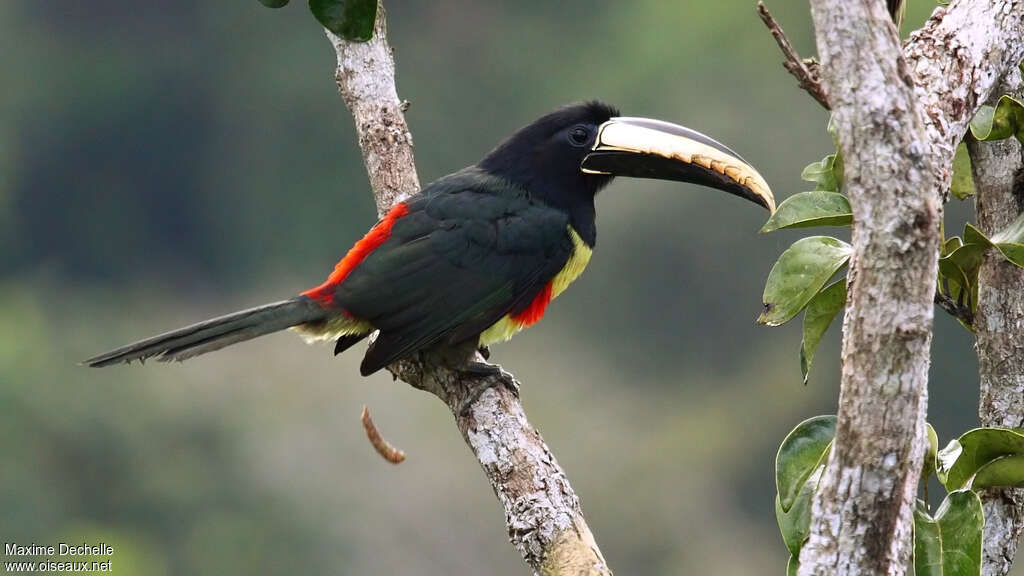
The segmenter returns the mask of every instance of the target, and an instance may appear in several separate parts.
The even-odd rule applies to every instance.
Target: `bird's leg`
[[[475,340],[456,344],[449,344],[435,349],[441,360],[451,369],[459,372],[466,376],[459,379],[460,385],[458,402],[454,410],[458,418],[467,416],[471,407],[487,389],[500,385],[505,387],[518,398],[519,387],[513,376],[505,371],[498,365],[480,360],[481,356],[485,359],[489,358],[489,350],[485,347],[478,346]]]
[[[457,412],[460,417],[468,416],[470,409],[485,391],[496,385],[502,385],[512,393],[515,397],[519,398],[519,386],[512,375],[504,371],[500,365],[477,361],[471,359],[464,366],[461,371],[466,374],[473,376],[478,381],[471,385],[468,395],[460,400]]]
[[[488,346],[484,345],[485,346],[480,346],[477,350],[482,357],[486,360],[489,360],[490,356],[490,350]]]

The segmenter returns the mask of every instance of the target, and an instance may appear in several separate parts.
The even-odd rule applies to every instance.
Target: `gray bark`
[[[911,555],[912,513],[925,447],[927,385],[942,202],[950,181],[953,152],[971,117],[1001,76],[1024,56],[1024,0],[956,0],[947,8],[940,7],[903,49],[882,1],[811,0],[823,81],[832,107],[845,166],[845,186],[854,214],[848,300],[843,326],[842,377],[836,437],[827,468],[814,499],[810,537],[801,554],[800,575],[904,575]]]
[[[980,387],[979,417],[983,426],[1024,427],[1024,270],[990,252],[983,262],[979,275],[979,302],[974,324],[979,365]],[[976,212],[981,230],[990,235],[1004,228],[1024,211],[1024,147],[1014,138],[995,142],[981,142],[968,138],[976,190]],[[982,496],[986,522],[983,544],[983,575],[1002,576],[1009,572],[1024,525],[1024,489],[987,490]],[[1014,67],[989,102],[994,105],[1001,93],[1024,95],[1020,71]]]
[[[422,355],[415,359],[400,362],[390,368],[398,377],[413,386],[435,394],[447,404],[455,416],[459,430],[479,461],[505,511],[507,529],[511,541],[527,562],[536,572],[545,576],[566,575],[611,575],[610,571],[583,517],[579,502],[564,472],[536,429],[529,423],[515,390],[519,385],[509,373],[481,377],[446,368],[442,361]],[[482,386],[484,391],[466,410],[464,405]]]
[[[420,185],[415,165],[412,136],[405,120],[402,102],[398,98],[395,82],[395,69],[392,49],[387,41],[384,8],[380,5],[373,37],[366,43],[348,42],[329,31],[325,31],[337,54],[336,80],[340,93],[353,116],[360,146],[379,215],[383,215],[392,205],[420,191]]]
[[[924,425],[941,205],[935,158],[931,156],[922,112],[899,48],[899,42],[883,3],[811,2],[822,69],[844,160],[844,187],[853,208],[852,257],[848,281],[848,299],[843,328],[842,378],[835,443],[813,504],[812,533],[802,552],[800,574],[892,574],[900,572],[909,557],[910,517],[924,451]]]
[[[389,367],[389,371],[411,385],[437,395],[452,411],[461,434],[476,456],[504,510],[510,540],[535,572],[545,575],[610,575],[611,573],[583,517],[579,500],[559,464],[537,430],[530,425],[516,392],[519,385],[509,373],[482,376],[453,368],[443,359],[423,354]],[[365,163],[380,215],[400,200],[418,192],[419,184],[414,162],[412,137],[407,127],[395,86],[393,53],[387,42],[384,8],[380,3],[375,35],[368,43],[350,43],[326,31],[338,55],[337,82],[341,93],[354,118]],[[474,360],[484,362],[478,353]]]

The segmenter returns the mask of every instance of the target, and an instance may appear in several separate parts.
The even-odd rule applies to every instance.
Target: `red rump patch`
[[[544,287],[534,298],[528,306],[518,313],[512,316],[512,319],[521,324],[524,328],[538,322],[543,316],[548,304],[552,299],[552,283],[548,282]]]
[[[332,304],[335,289],[370,253],[386,241],[390,236],[392,228],[395,222],[409,213],[407,205],[403,202],[395,205],[385,215],[363,238],[359,240],[337,264],[325,282],[316,288],[301,293],[315,300],[326,306]]]

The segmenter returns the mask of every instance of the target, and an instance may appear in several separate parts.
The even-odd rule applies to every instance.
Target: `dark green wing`
[[[407,203],[410,213],[395,222],[389,239],[364,259],[336,290],[335,301],[356,317],[369,322],[381,332],[363,360],[361,371],[367,375],[404,356],[437,343],[457,344],[475,337],[506,314],[522,310],[564,266],[574,249],[568,234],[568,218],[564,213],[532,200],[523,191],[475,171],[465,171],[439,181]]]

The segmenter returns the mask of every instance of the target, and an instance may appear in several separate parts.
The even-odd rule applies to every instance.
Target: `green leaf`
[[[788,228],[800,228],[818,226],[849,226],[852,222],[852,213],[848,199],[841,194],[835,192],[819,191],[811,191],[794,194],[781,203],[777,209],[760,231],[762,233]]]
[[[829,119],[827,123],[826,128],[827,133],[832,137],[833,143],[837,150],[839,149],[838,126],[835,120],[834,115],[830,114]]]
[[[985,250],[993,244],[976,228],[968,223],[965,227],[964,235],[965,243],[956,237],[950,239],[944,246],[944,250],[949,252],[939,260],[939,272],[941,277],[948,280],[950,287],[950,296],[971,304],[971,310],[976,309],[977,300],[975,296],[978,274]]]
[[[803,324],[803,335],[800,356],[803,381],[806,386],[817,347],[825,333],[835,317],[844,307],[846,299],[846,279],[844,278],[826,287],[811,299],[806,308]]]
[[[991,240],[995,244],[1006,243],[1024,243],[1024,213],[1021,213],[1012,223],[1002,230],[992,235]]]
[[[1024,268],[1024,213],[1007,227],[996,234],[991,238],[986,237],[981,231],[969,222],[965,224],[964,239],[967,245],[975,244],[981,247],[993,247],[1008,261]],[[978,254],[978,261],[979,266],[983,254]]]
[[[999,140],[1015,136],[1024,143],[1024,104],[1009,95],[1003,95],[995,107],[983,105],[972,120],[970,126],[973,136],[979,140],[986,141]]]
[[[972,483],[972,488],[976,490],[995,487],[1024,487],[1024,453],[998,458],[979,468]]]
[[[283,7],[289,3],[289,0],[258,0],[265,6],[271,8],[279,8]]]
[[[816,183],[816,190],[821,191],[825,191],[838,192],[841,187],[843,175],[843,164],[841,155],[837,154],[828,155],[819,162],[813,163],[805,167],[801,174],[803,180]]]
[[[1024,267],[1024,213],[1021,213],[1012,223],[1002,230],[992,235],[991,240],[1004,258],[1018,266]]]
[[[971,282],[967,275],[954,260],[948,257],[944,257],[939,259],[939,273],[940,277],[946,280],[949,286],[949,293],[948,295],[956,299],[960,299],[962,292],[970,288]]]
[[[958,200],[963,200],[973,195],[975,191],[971,167],[970,157],[965,143],[961,142],[956,150],[953,163],[953,174],[950,191]]]
[[[982,533],[984,522],[984,515],[981,502],[977,494],[971,490],[958,490],[947,495],[934,516],[930,515],[924,503],[919,500],[914,513],[914,576],[981,576]]]
[[[954,264],[962,270],[968,279],[976,278],[978,268],[979,268],[983,258],[984,252],[987,246],[975,243],[968,243],[954,250],[940,260],[946,260]]]
[[[946,240],[942,248],[941,253],[944,257],[958,248],[963,247],[963,242],[961,238],[957,236],[955,236]]]
[[[979,229],[969,222],[966,222],[964,230],[964,241],[965,245],[970,244],[976,244],[984,246],[992,246],[993,244],[991,240],[986,236]]]
[[[973,312],[977,309],[978,274],[986,251],[989,247],[1005,248],[1007,252],[1000,250],[1001,254],[1009,253],[1014,257],[1016,245],[1004,244],[996,245],[972,224],[966,223],[962,240],[957,237],[950,238],[943,246],[944,255],[939,258],[940,291],[962,303],[967,304]],[[973,331],[969,325],[963,324],[967,329]]]
[[[988,105],[981,105],[970,123],[970,129],[973,136],[980,140],[985,140],[984,136],[988,136],[991,132],[994,118],[995,107]]]
[[[822,473],[824,469],[824,463],[814,469],[811,474],[806,480],[788,512],[784,510],[777,495],[775,505],[776,519],[785,544],[791,555],[798,558],[801,548],[809,537],[813,494],[816,490]]]
[[[929,477],[937,468],[938,439],[937,434],[931,424],[926,422],[928,446],[924,460],[922,472],[922,478],[925,482]]]
[[[938,455],[939,465],[938,475],[940,480],[948,490],[952,490],[969,487],[972,478],[981,468],[998,459],[1010,456],[1024,455],[1024,429],[994,428],[979,428],[968,431],[959,438],[951,441]],[[985,481],[1006,473],[998,467],[986,473]]]
[[[787,563],[787,576],[797,576],[798,574],[800,564],[798,557],[791,555]]]
[[[770,326],[779,325],[788,321],[801,311],[829,280],[848,260],[852,251],[850,245],[833,237],[813,236],[799,240],[782,253],[770,272],[763,294],[764,310],[757,321]]]
[[[997,249],[1006,260],[1020,267],[1024,267],[1024,244],[1018,243],[999,243],[995,245]]]
[[[325,28],[347,40],[364,42],[370,40],[373,33],[377,10],[377,0],[309,0],[309,7],[314,16]]]
[[[832,415],[823,415],[810,418],[797,425],[782,442],[776,457],[776,481],[780,507],[783,512],[789,512],[803,487],[816,468],[823,463],[835,434],[836,417]]]

